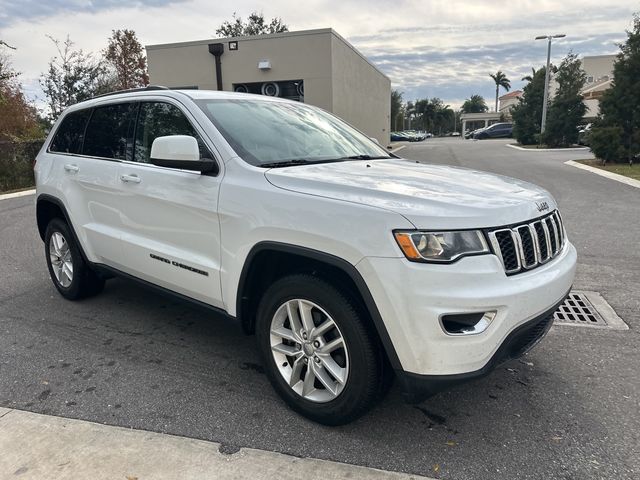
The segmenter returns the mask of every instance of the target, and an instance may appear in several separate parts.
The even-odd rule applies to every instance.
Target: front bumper
[[[365,258],[356,266],[367,284],[378,309],[399,363],[393,367],[405,374],[431,377],[438,376],[474,375],[497,362],[502,355],[498,351],[519,328],[554,311],[570,289],[574,279],[576,260],[576,250],[568,241],[562,252],[550,262],[535,269],[521,274],[506,276],[498,258],[493,255],[468,257],[449,265],[439,265],[409,262],[403,258]],[[484,312],[496,312],[494,319],[483,332],[475,335],[451,336],[443,330],[440,321],[441,315]]]
[[[408,403],[418,403],[436,394],[453,386],[486,376],[496,367],[506,361],[522,356],[537,344],[546,334],[552,325],[554,313],[566,296],[562,300],[544,313],[520,326],[511,332],[485,366],[478,370],[466,373],[450,375],[420,375],[401,371],[397,371],[397,379]]]

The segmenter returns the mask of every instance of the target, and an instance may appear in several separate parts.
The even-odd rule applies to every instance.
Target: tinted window
[[[83,154],[90,156],[125,160],[131,157],[131,149],[132,141],[129,133],[135,120],[135,103],[109,105],[95,108],[88,125],[84,143]]]
[[[84,134],[86,125],[90,112],[90,110],[84,110],[80,111],[72,112],[65,116],[54,137],[49,149],[53,152],[69,153],[73,153],[77,154],[81,153]]]
[[[134,161],[145,163],[149,163],[152,144],[155,138],[163,136],[178,135],[185,135],[195,137],[198,141],[201,158],[213,158],[197,133],[185,115],[175,106],[167,103],[157,102],[147,102],[141,104],[137,126],[134,152]]]

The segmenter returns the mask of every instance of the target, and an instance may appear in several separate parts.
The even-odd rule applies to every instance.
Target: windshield
[[[223,99],[209,100],[205,99],[195,101],[238,154],[247,162],[256,166],[270,167],[355,159],[365,160],[391,157],[384,149],[368,138],[339,119],[317,108],[302,104],[285,102],[264,101],[253,99]]]

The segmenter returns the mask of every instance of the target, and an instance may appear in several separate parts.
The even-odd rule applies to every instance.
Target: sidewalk
[[[243,448],[232,454],[219,453],[220,444],[170,435],[103,425],[90,422],[0,408],[0,478],[39,479],[89,479],[130,480],[195,479],[238,480],[242,479],[263,480],[269,479],[290,480],[303,478],[307,480],[326,480],[347,478],[381,480],[423,479],[427,477],[395,473],[310,458],[300,458],[272,452]]]

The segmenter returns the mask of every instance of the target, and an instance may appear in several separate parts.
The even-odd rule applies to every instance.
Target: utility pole
[[[559,34],[555,35],[545,35],[536,37],[535,40],[548,39],[547,57],[545,75],[545,84],[544,91],[543,108],[540,132],[542,134],[544,134],[545,130],[547,113],[548,107],[549,85],[550,81],[550,61],[552,38],[563,38],[567,35],[563,34]]]

